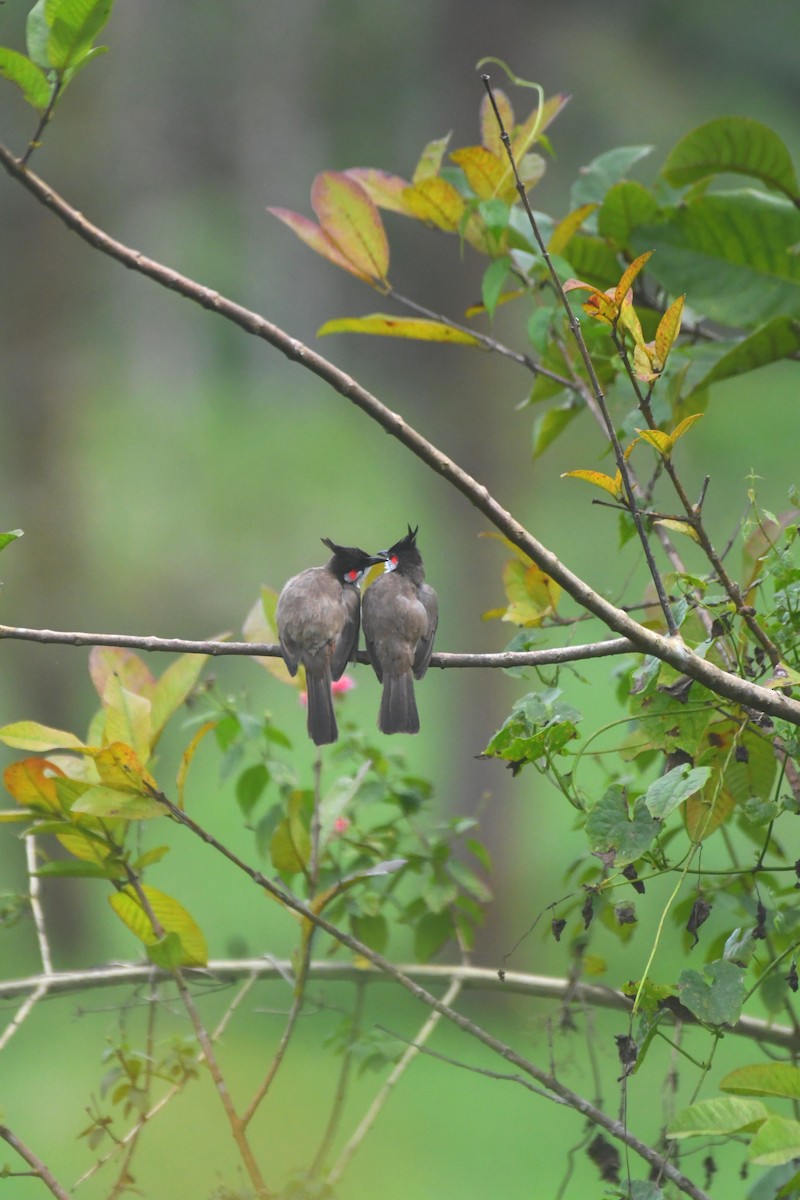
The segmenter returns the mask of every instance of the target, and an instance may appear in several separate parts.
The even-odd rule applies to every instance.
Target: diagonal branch
[[[610,629],[632,641],[638,651],[655,656],[716,693],[742,705],[800,725],[800,703],[779,692],[752,684],[697,657],[678,636],[666,637],[644,627],[589,586],[515,519],[486,488],[344,371],[265,318],[114,239],[72,207],[41,178],[24,167],[4,145],[0,144],[0,163],[6,171],[84,241],[110,257],[271,344],[293,362],[299,363],[368,415],[374,421],[470,501],[505,536],[563,588],[582,607],[595,615]]]

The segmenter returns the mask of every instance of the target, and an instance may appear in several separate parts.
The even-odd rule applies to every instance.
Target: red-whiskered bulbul
[[[417,733],[420,729],[412,676],[422,679],[429,665],[438,619],[438,601],[436,593],[424,580],[423,563],[415,541],[418,528],[412,530],[409,524],[407,535],[384,553],[386,561],[385,571],[365,592],[362,603],[362,613],[367,652],[375,672],[383,687],[377,727],[384,733]]]
[[[340,546],[323,537],[322,542],[334,552],[325,566],[308,568],[290,579],[281,591],[275,612],[282,655],[290,674],[294,677],[300,664],[305,668],[307,688],[307,725],[309,735],[317,746],[337,741],[338,733],[331,691],[331,681],[340,679],[348,661],[355,658],[360,628],[360,595],[358,584],[368,567],[384,560],[383,556],[371,556],[359,548]]]

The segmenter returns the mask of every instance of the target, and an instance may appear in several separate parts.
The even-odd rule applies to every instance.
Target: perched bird
[[[438,619],[438,601],[436,593],[424,580],[423,563],[415,541],[418,530],[408,526],[408,534],[384,553],[386,561],[385,571],[365,592],[362,604],[363,623],[367,652],[375,672],[383,687],[377,727],[384,733],[417,733],[420,729],[412,676],[422,679],[429,665]]]
[[[307,569],[287,581],[278,599],[276,618],[282,656],[291,675],[295,675],[300,664],[305,668],[307,685],[307,726],[309,735],[317,746],[337,741],[338,733],[331,691],[331,682],[340,678],[349,660],[354,659],[357,648],[360,624],[360,602],[359,581],[369,566],[384,561],[383,556],[371,556],[359,548],[340,546],[323,537],[322,542],[334,553],[325,565]]]

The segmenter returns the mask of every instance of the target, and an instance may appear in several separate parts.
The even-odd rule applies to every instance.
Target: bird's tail
[[[409,671],[399,676],[384,674],[382,697],[377,727],[385,734],[403,733],[414,734],[419,732],[420,726],[414,691],[412,673]]]
[[[307,727],[309,735],[317,746],[335,742],[338,738],[338,729],[334,711],[331,689],[330,669],[328,668],[321,674],[306,672],[307,698]]]

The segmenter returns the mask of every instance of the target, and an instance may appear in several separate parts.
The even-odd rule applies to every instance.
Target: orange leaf
[[[681,296],[670,305],[660,320],[655,336],[655,343],[656,351],[663,367],[680,330],[682,309],[685,301],[685,296]]]
[[[6,789],[20,805],[34,809],[61,812],[55,786],[55,776],[63,774],[58,767],[44,759],[36,758],[28,758],[11,764],[4,770],[3,779]]]
[[[454,186],[442,178],[436,177],[423,180],[407,188],[402,195],[408,213],[415,218],[429,223],[447,232],[454,232],[458,229],[464,212],[465,202]]]
[[[621,307],[624,300],[633,282],[644,266],[647,261],[652,255],[653,251],[648,251],[636,258],[628,267],[625,271],[616,287],[614,294],[614,298],[618,308]]]
[[[328,171],[318,174],[312,185],[311,194],[312,206],[323,231],[355,268],[366,276],[386,281],[389,263],[389,247],[384,227],[377,208],[360,183],[343,173]]]

